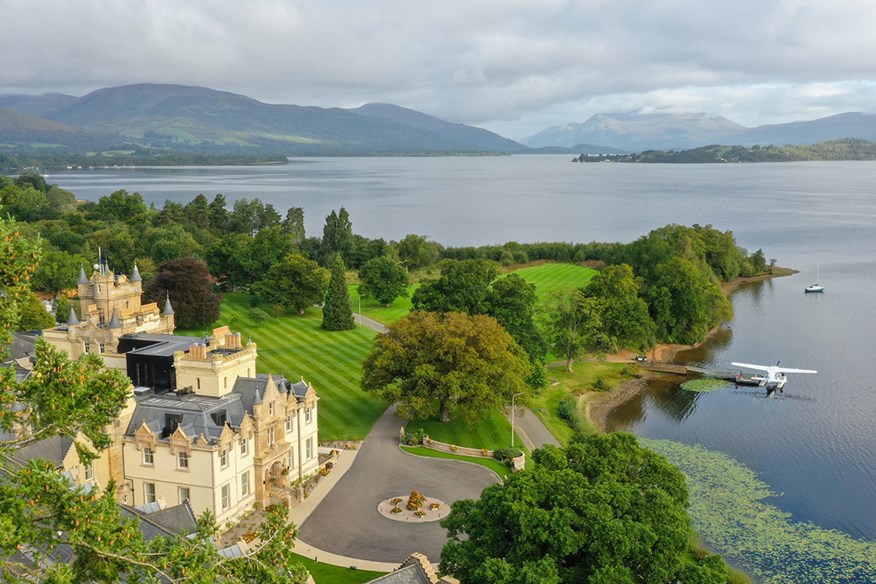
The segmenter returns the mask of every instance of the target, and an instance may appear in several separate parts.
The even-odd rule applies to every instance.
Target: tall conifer
[[[335,258],[324,306],[322,328],[326,330],[349,330],[355,328],[355,324],[352,311],[351,302],[345,276],[345,264],[338,254]]]

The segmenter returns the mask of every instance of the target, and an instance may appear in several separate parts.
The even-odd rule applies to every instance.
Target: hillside
[[[96,134],[122,135],[132,144],[160,150],[203,149],[252,153],[279,153],[285,155],[343,155],[473,153],[480,152],[503,153],[525,150],[521,145],[485,130],[448,122],[396,106],[374,104],[353,110],[268,104],[241,95],[204,88],[175,85],[141,84],[97,90],[44,114],[47,119]],[[5,138],[6,127],[0,126],[0,139]]]

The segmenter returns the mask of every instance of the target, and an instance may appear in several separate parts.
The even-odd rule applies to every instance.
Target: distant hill
[[[717,143],[719,138],[744,129],[743,127],[722,117],[695,113],[691,114],[596,114],[582,124],[574,123],[548,128],[529,138],[524,139],[522,143],[530,147],[559,146],[567,147],[582,143],[605,145],[628,151],[638,151],[646,149],[665,149]]]
[[[582,124],[574,123],[548,128],[521,142],[529,147],[566,146],[581,142],[609,145],[623,150],[639,152],[646,150],[686,150],[714,144],[735,144],[743,146],[764,145],[810,145],[820,142],[845,138],[857,138],[865,140],[876,140],[876,115],[863,113],[847,113],[814,120],[747,128],[722,117],[703,114],[597,114]]]
[[[370,155],[377,154],[504,153],[526,150],[522,145],[485,130],[448,122],[411,110],[385,104],[372,104],[351,110],[345,109],[266,104],[242,95],[199,87],[153,84],[140,84],[98,90],[45,113],[43,117],[90,133],[120,135],[133,144],[163,151],[181,149],[188,151],[208,149],[212,152],[277,153],[285,155]],[[5,139],[5,129],[0,125],[0,143]]]
[[[56,110],[78,99],[74,96],[58,93],[51,93],[37,96],[23,95],[0,95],[0,109],[7,109],[36,116],[42,116],[49,112]]]

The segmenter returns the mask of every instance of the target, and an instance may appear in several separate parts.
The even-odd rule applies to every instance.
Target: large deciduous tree
[[[493,282],[488,292],[486,302],[486,313],[495,318],[524,350],[528,354],[532,368],[532,373],[528,381],[532,387],[541,387],[546,383],[544,367],[544,358],[549,348],[546,340],[535,324],[536,310],[538,303],[534,284],[527,282],[519,275],[510,274]]]
[[[323,309],[322,329],[334,331],[347,330],[355,328],[349,292],[346,282],[346,270],[342,259],[339,254],[334,261]]]
[[[292,310],[302,315],[306,307],[322,303],[329,277],[328,271],[321,267],[315,262],[306,258],[302,254],[289,254],[273,265],[261,279],[252,285],[252,291],[260,301],[279,306],[286,310]]]
[[[147,284],[144,294],[147,300],[157,302],[162,306],[166,298],[170,298],[175,314],[175,325],[180,328],[193,328],[206,326],[214,322],[219,318],[221,297],[213,292],[212,280],[206,265],[199,259],[188,257],[169,261],[161,266],[157,275]]]
[[[415,311],[389,327],[387,332],[378,336],[363,366],[362,389],[376,393],[387,402],[398,403],[398,413],[407,418],[426,418],[440,413],[441,421],[449,421],[452,415],[459,413],[471,424],[492,409],[506,405],[510,402],[513,394],[526,391],[526,378],[531,373],[527,356],[506,331],[491,317],[483,315],[473,316],[459,312],[439,313]]]
[[[617,584],[686,582],[692,584],[726,584],[729,571],[717,555],[694,560],[689,551],[691,531],[687,514],[688,496],[683,475],[659,455],[640,446],[631,434],[616,433],[575,438],[566,448],[548,446],[534,453],[535,468],[512,476],[504,483],[488,487],[478,500],[463,500],[453,503],[451,514],[441,524],[448,529],[449,540],[442,552],[441,570],[468,584]]]
[[[372,258],[359,269],[358,274],[362,283],[358,289],[360,296],[370,296],[385,306],[392,304],[397,298],[407,296],[410,279],[407,269],[397,261],[385,256]]]
[[[597,302],[593,299],[585,297],[581,289],[560,289],[551,294],[548,300],[545,313],[546,325],[549,341],[555,353],[566,358],[566,371],[571,373],[574,360],[587,350],[596,350],[604,348]]]
[[[595,299],[601,323],[601,328],[610,350],[615,351],[621,347],[633,348],[642,350],[652,347],[655,342],[656,328],[648,310],[648,303],[638,294],[642,285],[635,277],[632,268],[627,264],[621,264],[606,267],[595,275],[584,291],[585,296]]]
[[[487,313],[487,301],[488,289],[493,280],[500,274],[497,263],[486,260],[445,260],[441,265],[441,276],[435,280],[423,283],[412,296],[412,305],[415,310],[442,312],[458,311],[474,315]]]
[[[711,328],[732,316],[732,306],[718,285],[705,273],[688,260],[681,258],[674,258],[657,266],[655,283],[649,288],[650,311],[657,326],[660,338],[670,342],[688,344],[703,340]]]

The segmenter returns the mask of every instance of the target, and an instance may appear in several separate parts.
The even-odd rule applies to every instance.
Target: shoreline
[[[616,389],[607,393],[591,392],[587,397],[585,414],[598,433],[607,433],[608,419],[614,410],[647,390],[650,380],[668,375],[643,370],[640,377],[621,382]],[[711,329],[703,340],[692,345],[670,344],[659,344],[645,353],[651,361],[673,362],[679,353],[698,348],[715,335],[728,321],[724,321]],[[729,298],[733,292],[742,287],[753,283],[796,274],[798,270],[776,267],[772,274],[750,277],[740,277],[721,284],[722,291]],[[636,352],[626,349],[617,353],[604,356],[607,361],[617,363],[635,363]]]

